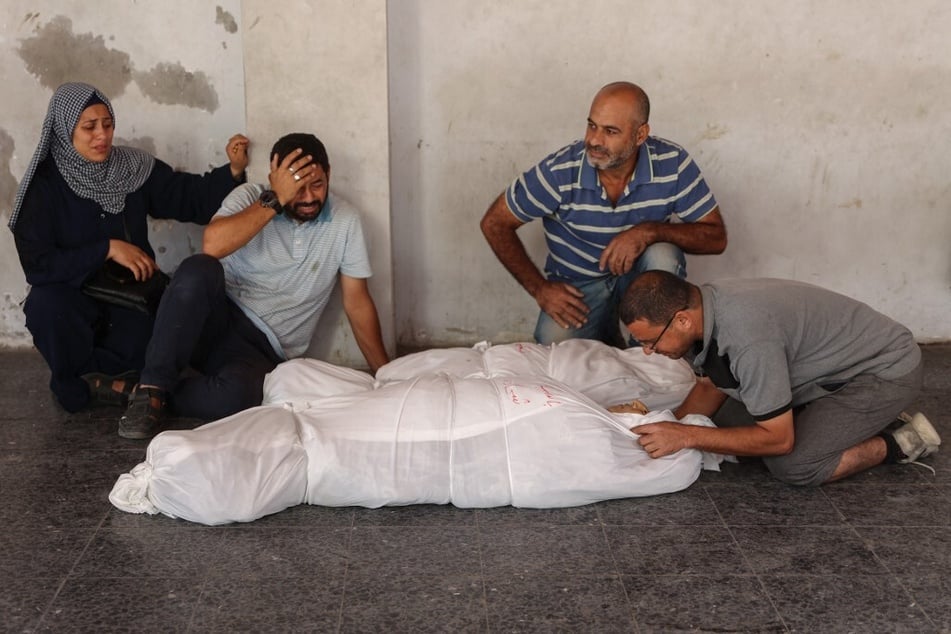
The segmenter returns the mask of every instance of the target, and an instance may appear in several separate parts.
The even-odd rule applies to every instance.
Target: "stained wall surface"
[[[67,81],[83,81],[99,87],[110,99],[116,114],[115,144],[133,146],[149,151],[175,168],[200,173],[226,162],[225,145],[231,134],[246,131],[239,0],[199,4],[182,0],[165,3],[129,3],[116,0],[94,3],[65,0],[5,0],[0,33],[0,79],[5,87],[0,125],[0,292],[0,345],[31,345],[20,305],[28,290],[15,251],[12,235],[6,228],[18,183],[34,152],[50,96],[57,86]],[[201,249],[201,228],[172,221],[151,222],[151,239],[160,267],[172,272],[181,260]]]

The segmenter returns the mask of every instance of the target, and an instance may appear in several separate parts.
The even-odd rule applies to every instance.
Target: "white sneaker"
[[[919,412],[910,417],[910,420],[896,430],[891,432],[893,437],[906,457],[897,461],[902,464],[907,464],[936,453],[941,442],[940,436],[925,415]]]

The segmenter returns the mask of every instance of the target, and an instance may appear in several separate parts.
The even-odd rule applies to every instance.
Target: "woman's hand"
[[[235,180],[241,180],[244,173],[249,163],[249,157],[248,153],[249,143],[249,139],[245,136],[241,134],[236,134],[230,138],[226,146],[226,153],[230,162],[230,167],[232,175]]]
[[[118,239],[110,239],[107,260],[111,260],[131,270],[136,280],[141,281],[150,279],[157,269],[156,263],[150,256],[135,245]]]

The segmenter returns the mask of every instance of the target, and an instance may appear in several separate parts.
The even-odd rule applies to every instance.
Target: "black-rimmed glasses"
[[[648,349],[653,352],[659,342],[671,325],[679,312],[688,308],[686,305],[684,308],[674,312],[658,336],[652,342],[639,342],[642,347]]]

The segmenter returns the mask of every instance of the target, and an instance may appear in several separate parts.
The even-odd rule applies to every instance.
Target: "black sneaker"
[[[149,388],[137,387],[130,396],[128,408],[125,415],[121,417],[118,426],[118,433],[121,437],[131,439],[147,439],[158,433],[160,427],[166,416],[166,410],[167,392],[156,388]]]

